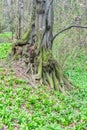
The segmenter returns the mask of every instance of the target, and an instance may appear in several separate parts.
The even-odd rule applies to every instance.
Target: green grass
[[[14,72],[11,67],[10,69],[9,69],[2,65],[0,67],[0,129],[4,126],[9,130],[17,130],[15,129],[22,130],[86,130],[87,128],[87,80],[86,75],[87,77],[86,70],[86,66],[83,62],[87,60],[86,59],[85,55],[81,55],[76,59],[75,60],[75,65],[72,74],[70,68],[68,65],[65,72],[73,81],[75,85],[79,86],[79,89],[74,90],[70,93],[67,95],[51,90],[48,90],[47,86],[41,87],[40,85],[38,89],[34,89],[27,85],[27,82],[16,77]],[[6,43],[8,44],[1,44],[0,47],[0,60],[2,59],[6,59],[7,56],[11,48],[11,44]],[[69,60],[69,64],[70,66],[70,62]],[[82,64],[82,66],[79,65]]]

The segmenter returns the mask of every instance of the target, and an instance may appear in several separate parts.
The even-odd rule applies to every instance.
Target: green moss
[[[15,54],[14,59],[15,60],[19,60],[19,58],[20,58],[18,54]]]
[[[31,29],[29,27],[28,29],[24,34],[22,38],[22,40],[27,40],[31,31]]]
[[[22,40],[27,40],[28,39],[30,34],[32,31],[32,26],[35,19],[35,9],[33,9],[31,19],[31,21],[29,25],[28,29],[24,34],[22,38]]]
[[[42,77],[42,73],[43,61],[42,53],[42,49],[41,47],[40,55],[38,57],[39,64],[38,69],[38,74],[40,77],[41,79]]]
[[[52,60],[53,56],[52,58],[52,51],[51,50],[45,51],[47,50],[43,49],[43,63],[45,64],[49,64],[49,60]]]

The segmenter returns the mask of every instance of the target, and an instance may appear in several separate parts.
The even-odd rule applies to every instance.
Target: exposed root
[[[53,88],[58,91],[63,91],[61,92],[68,90],[69,90],[74,87],[73,86],[71,83],[63,73],[62,75],[62,73],[56,64],[53,65],[54,67],[49,73],[50,68],[48,68],[48,71],[47,68],[48,66],[45,68],[43,69],[46,69],[45,72],[44,70],[42,76],[43,84],[50,86],[52,88]],[[52,65],[50,64],[50,66],[49,67]]]
[[[47,52],[43,50],[39,53],[41,54],[37,57],[39,57],[38,60],[39,58],[38,70],[37,68],[38,75],[37,73],[38,79],[36,76],[36,80],[37,78],[40,82],[41,80],[41,83],[45,85],[50,86],[50,88],[54,88],[55,90],[62,91],[62,92],[67,90],[71,90],[73,87],[73,85],[63,73],[62,69],[59,64],[55,61],[52,55],[53,54],[49,52],[45,53]]]
[[[50,87],[50,88],[54,88],[55,90],[63,92],[67,90],[71,90],[73,87],[73,85],[64,74],[61,67],[54,59],[52,55],[51,49],[50,51],[46,51],[46,50],[42,48],[40,51],[39,55],[36,55],[34,46],[27,45],[23,47],[18,46],[20,47],[15,46],[16,51],[15,49],[14,55],[15,54],[19,54],[17,55],[21,56],[23,62],[24,60],[27,69],[26,74],[27,74],[27,78],[30,84],[35,88],[36,88],[36,83],[38,83],[46,85]]]

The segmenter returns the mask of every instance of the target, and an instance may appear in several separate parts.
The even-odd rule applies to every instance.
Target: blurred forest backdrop
[[[38,86],[38,88],[34,89],[30,86],[28,82],[21,78],[24,73],[24,71],[21,75],[20,71],[20,67],[17,75],[14,71],[12,64],[8,62],[8,56],[16,39],[20,39],[29,26],[31,17],[33,4],[32,0],[0,0],[0,130],[87,130],[87,28],[71,28],[66,31],[61,33],[54,41],[52,50],[54,58],[61,64],[63,71],[68,78],[72,80],[73,84],[77,87],[68,94],[58,92],[50,89],[46,86],[42,87]],[[70,26],[74,25],[78,25],[87,26],[87,0],[53,0],[54,8],[54,22],[53,31],[54,35],[64,29]],[[15,64],[15,68],[19,67],[17,64]],[[16,63],[18,63],[15,61],[11,61]]]

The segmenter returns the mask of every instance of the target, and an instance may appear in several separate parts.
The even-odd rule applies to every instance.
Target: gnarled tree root
[[[27,74],[31,74],[35,82],[37,81],[37,82],[45,85],[50,87],[51,88],[55,88],[53,89],[63,92],[61,91],[71,90],[73,87],[74,86],[68,79],[63,72],[63,71],[60,65],[54,60],[51,50],[49,51],[44,51],[46,50],[42,48],[40,51],[41,52],[37,55],[36,55],[34,46],[31,46],[27,45],[23,47],[19,46],[15,46],[15,50],[16,49],[14,53],[14,57],[17,54],[21,56],[22,60],[24,57],[24,60],[21,61],[24,61],[25,60],[25,64],[27,64],[27,67],[26,65],[28,72],[27,70]],[[27,54],[27,58],[25,54],[25,52]],[[33,82],[32,79],[31,82]],[[24,49],[25,47],[25,51]],[[28,62],[27,60],[28,58]]]
[[[43,67],[42,75],[42,79],[40,79],[44,82],[41,82],[45,85],[50,86],[50,87],[56,89],[54,90],[62,91],[71,90],[73,87],[73,85],[62,72],[57,63],[53,63],[55,64],[49,64],[49,66],[47,66]]]
[[[41,50],[40,54],[38,60],[39,58],[39,63],[37,72],[38,72],[39,77],[38,81],[39,79],[42,83],[43,84],[51,87],[52,88],[56,89],[54,90],[62,91],[71,90],[73,87],[74,86],[68,79],[63,72],[62,68],[61,67],[54,59],[52,55],[52,54],[51,50],[50,52],[47,52],[43,50]]]

